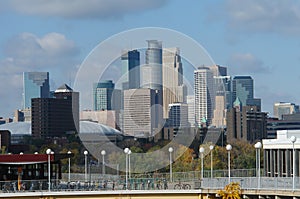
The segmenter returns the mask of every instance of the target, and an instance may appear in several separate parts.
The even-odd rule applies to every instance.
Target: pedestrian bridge
[[[84,183],[73,186],[69,183],[59,182],[61,184],[53,185],[48,189],[46,182],[40,184],[40,186],[33,186],[27,189],[17,191],[15,186],[2,189],[0,196],[0,198],[23,199],[28,198],[33,199],[37,198],[42,199],[74,199],[78,198],[85,199],[91,199],[95,198],[102,199],[153,199],[191,199],[214,198],[220,198],[217,194],[218,190],[222,190],[229,181],[234,182],[239,182],[241,189],[241,198],[277,199],[284,198],[300,198],[300,189],[299,178],[294,179],[287,177],[263,177],[259,178],[253,177],[247,177],[231,178],[221,177],[219,178],[203,178],[203,180],[184,181],[168,183],[167,186],[159,186],[153,181],[149,181],[149,183],[143,186],[140,184],[128,184],[127,190],[123,183],[115,184],[105,182],[105,186],[102,184],[98,184]],[[142,182],[140,179],[138,182]]]
[[[197,190],[126,190],[104,191],[67,191],[33,192],[27,192],[5,193],[0,194],[0,198],[23,199],[79,199],[77,198],[86,199],[202,199],[211,198],[216,199],[221,197],[216,196],[217,190],[211,189],[201,189]],[[258,199],[270,199],[291,198],[295,198],[300,197],[300,192],[298,191],[291,192],[290,190],[242,190],[241,198]]]

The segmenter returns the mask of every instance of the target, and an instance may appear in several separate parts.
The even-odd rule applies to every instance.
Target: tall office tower
[[[34,98],[48,98],[49,96],[50,89],[49,82],[49,73],[47,72],[24,72],[23,75],[23,109],[30,108],[31,106],[31,99]]]
[[[238,97],[242,105],[243,106],[249,105],[247,103],[248,98],[249,99],[253,99],[254,98],[253,89],[254,91],[253,83],[253,79],[249,76],[235,76],[233,79],[233,89],[232,98],[234,102]]]
[[[232,104],[231,85],[231,77],[229,76],[214,76],[213,79],[213,88],[215,98],[213,106],[213,114],[212,125],[218,127],[222,127],[226,126],[226,114],[227,110],[231,108]]]
[[[153,111],[152,112],[151,118],[155,118],[155,124],[160,124],[156,126],[160,126],[163,125],[163,107],[162,109],[163,101],[163,92],[162,87],[163,89],[162,78],[162,42],[155,40],[148,40],[148,47],[145,54],[146,61],[145,65],[141,67],[142,71],[141,75],[142,79],[141,84],[141,88],[146,88],[151,89],[155,91],[155,102],[153,107],[151,107],[155,110]]]
[[[131,50],[133,51],[125,51],[122,55],[121,59],[122,65],[122,86],[123,90],[128,89],[132,89],[139,88],[140,86],[140,55],[139,51],[135,50]]]
[[[148,40],[148,47],[146,51],[146,62],[145,64],[142,68],[142,83],[141,87],[144,88],[150,88],[150,89],[162,91],[162,44],[160,41],[154,40]]]
[[[177,102],[185,102],[186,100],[186,88],[183,84],[183,71],[180,53],[179,48],[164,48],[163,51],[163,66],[162,64],[163,72],[163,116],[165,119],[168,118],[168,109],[169,104],[171,104]]]
[[[115,85],[114,84],[112,81],[113,80],[106,80],[106,81],[95,83],[93,85],[93,96],[94,110],[112,110],[113,104],[113,94]]]
[[[137,137],[146,137],[153,136],[154,128],[158,127],[155,111],[155,99],[157,94],[154,90],[146,88],[142,88],[140,89],[136,89],[124,90],[124,108],[123,125],[123,129],[125,134]]]
[[[193,95],[188,95],[187,97],[188,113],[188,120],[189,124],[191,127],[195,127],[195,96]]]
[[[209,126],[211,123],[212,117],[212,113],[214,101],[215,100],[213,88],[213,74],[211,70],[207,67],[202,66],[198,68],[198,69],[194,71],[194,78],[195,84],[194,82],[195,103],[195,119],[197,127],[198,125],[199,127],[202,122],[200,121],[206,120]]]
[[[281,120],[283,115],[298,113],[299,113],[299,105],[293,104],[295,103],[281,102],[277,102],[276,104],[275,102],[273,107],[274,117],[275,117]]]
[[[64,136],[69,133],[79,132],[79,93],[74,91],[68,86],[64,84],[56,90],[54,94],[54,98],[33,98],[32,101],[32,135],[39,138],[52,137],[60,137]]]
[[[170,127],[177,128],[184,128],[189,126],[188,119],[188,105],[185,103],[172,103],[174,104],[169,104],[169,109],[168,114],[169,112],[168,124]]]

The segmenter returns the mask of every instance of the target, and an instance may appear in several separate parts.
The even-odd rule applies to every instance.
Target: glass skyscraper
[[[23,75],[23,109],[30,108],[31,106],[31,99],[34,98],[48,98],[49,96],[50,91],[49,80],[49,73],[47,72],[24,72]]]
[[[242,105],[242,106],[251,105],[247,103],[247,101],[254,98],[253,95],[253,79],[249,76],[235,76],[233,79],[233,91],[232,96],[233,101],[235,101],[238,97],[240,101]]]
[[[140,55],[139,51],[135,50],[131,50],[133,51],[126,51],[126,52],[122,54],[121,60],[122,64],[122,86],[123,90],[130,89],[135,89],[140,87]]]
[[[93,85],[93,94],[94,110],[112,110],[113,102],[112,98],[115,85],[114,84],[112,81],[113,80],[106,80],[106,81],[95,83]]]

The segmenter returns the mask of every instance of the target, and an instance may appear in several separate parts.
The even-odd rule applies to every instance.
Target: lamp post
[[[87,159],[88,151],[86,150],[84,151],[85,161],[85,182],[87,182]]]
[[[296,142],[296,138],[295,136],[291,136],[290,140],[292,143],[292,147],[293,153],[292,151],[293,165],[293,171],[292,176],[293,174],[292,179],[292,189],[294,192],[295,188],[295,173],[296,175],[295,168],[295,152],[294,143]]]
[[[172,152],[174,151],[173,147],[169,147],[168,152],[169,150],[169,156],[170,170],[170,182],[174,181],[173,180],[172,171]]]
[[[210,147],[211,157],[211,178],[213,178],[213,151],[214,147],[215,146],[211,145],[210,145],[209,149]]]
[[[126,189],[128,189],[128,154],[130,150],[129,148],[125,148],[124,151],[125,155],[126,153],[126,159],[125,157],[126,161],[126,165],[125,168],[126,166],[126,170],[125,183]]]
[[[68,161],[68,182],[70,182],[70,172],[71,174],[70,169],[71,167],[70,156],[69,156]],[[70,151],[68,151],[67,154],[70,155],[72,152]]]
[[[228,152],[228,183],[230,183],[231,179],[230,181],[231,176],[230,171],[230,151],[232,150],[232,146],[229,144],[226,145],[226,149]]]
[[[46,152],[46,153],[48,157],[48,190],[50,193],[51,189],[51,177],[50,174],[51,176],[50,165],[50,161],[51,151],[52,153],[51,149],[47,149]]]
[[[260,150],[262,147],[262,146],[261,142],[257,142],[254,146],[256,149],[256,174],[258,182],[257,181],[258,185],[258,189],[260,189],[260,180],[261,182],[260,177]]]
[[[104,178],[105,172],[105,159],[106,151],[104,150],[101,151],[102,159],[102,174]]]
[[[131,167],[130,156],[132,152],[131,151],[130,149],[128,152],[128,178],[131,179]]]
[[[200,147],[199,152],[200,152],[201,160],[201,182],[203,179],[203,174],[204,168],[203,170],[204,163],[203,165],[204,153],[205,149],[202,147]]]

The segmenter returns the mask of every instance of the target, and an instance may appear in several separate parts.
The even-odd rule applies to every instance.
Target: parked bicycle
[[[174,186],[174,189],[191,189],[191,185],[189,184],[187,184],[181,183],[180,179],[177,185],[176,183]]]

